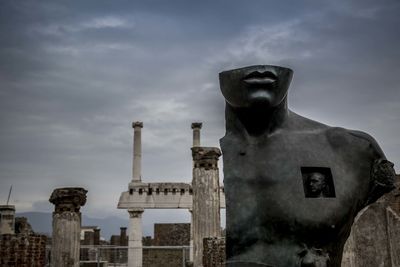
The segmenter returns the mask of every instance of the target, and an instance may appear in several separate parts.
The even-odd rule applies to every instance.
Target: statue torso
[[[366,204],[370,183],[370,171],[373,158],[367,141],[353,136],[343,129],[330,127],[318,124],[309,123],[300,130],[290,126],[275,133],[267,138],[252,139],[250,142],[237,139],[233,136],[223,138],[221,142],[224,164],[224,180],[227,203],[227,253],[228,259],[262,263],[273,266],[340,266],[340,262],[331,262],[326,265],[315,265],[316,261],[327,262],[326,257],[335,258],[341,252],[351,227],[352,222],[357,213]],[[330,182],[330,191],[323,196],[311,196],[306,173],[320,170],[326,171]],[[307,261],[314,261],[314,265],[306,265]],[[294,125],[302,118],[295,118]]]

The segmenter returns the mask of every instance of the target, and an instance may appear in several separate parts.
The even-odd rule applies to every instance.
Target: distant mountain
[[[118,235],[120,232],[120,227],[127,227],[128,223],[128,219],[123,219],[115,216],[111,217],[102,218],[93,218],[83,215],[82,220],[82,226],[98,226],[101,230],[101,236],[108,240],[110,239],[111,235]],[[45,234],[50,236],[52,232],[52,214],[43,212],[24,212],[15,214],[18,217],[27,217],[30,224],[35,232]]]

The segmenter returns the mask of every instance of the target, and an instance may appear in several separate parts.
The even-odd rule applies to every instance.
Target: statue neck
[[[286,97],[278,106],[271,108],[260,107],[248,108],[235,108],[226,103],[225,118],[226,116],[226,126],[227,134],[232,133],[242,135],[246,138],[265,136],[269,136],[281,128],[282,124],[286,121],[289,113]]]

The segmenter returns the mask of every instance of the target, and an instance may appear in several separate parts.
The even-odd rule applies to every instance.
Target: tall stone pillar
[[[192,123],[191,127],[193,130],[193,147],[199,147],[200,145],[200,130],[202,127],[202,123],[200,122],[195,122],[193,123]]]
[[[133,151],[132,178],[132,182],[140,182],[141,180],[141,159],[142,155],[141,136],[141,130],[143,127],[143,122],[134,122],[133,121],[132,126],[134,130],[133,145]]]
[[[128,210],[130,216],[129,223],[129,230],[128,253],[128,267],[142,267],[143,263],[142,238],[143,234],[142,229],[142,217],[143,209],[137,209],[133,210]]]
[[[80,207],[86,203],[86,196],[87,190],[80,188],[59,188],[54,190],[49,200],[49,201],[55,205],[55,210],[53,213],[53,228],[51,254],[51,267],[79,267],[80,253],[80,242],[81,218]]]
[[[218,158],[222,155],[219,149],[214,147],[192,147],[192,153],[194,162],[192,188],[193,188],[193,237],[194,255],[193,262],[195,267],[202,267],[203,247],[203,238],[208,237],[221,237],[220,220],[220,206],[219,183]]]

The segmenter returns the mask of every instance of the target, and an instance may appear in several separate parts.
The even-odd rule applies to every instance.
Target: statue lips
[[[258,71],[254,71],[244,77],[243,82],[252,87],[267,87],[269,86],[277,81],[277,76],[273,73],[269,71],[260,72]]]

